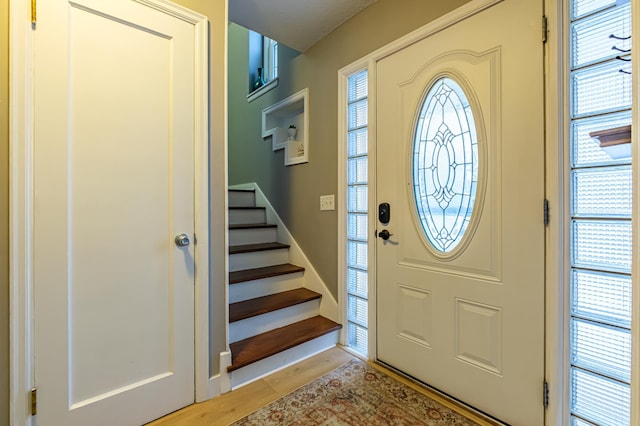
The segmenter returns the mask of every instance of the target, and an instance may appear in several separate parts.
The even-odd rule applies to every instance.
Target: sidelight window
[[[570,45],[570,153],[570,288],[569,347],[570,355],[569,384],[571,425],[630,425],[631,330],[632,188],[631,149],[622,145],[604,148],[592,137],[599,132],[631,125],[631,109],[632,91],[630,70],[631,26],[631,7],[629,2],[610,0],[571,0]]]
[[[368,339],[368,268],[367,261],[368,205],[367,201],[368,183],[368,73],[366,69],[349,77],[347,81],[347,145],[346,149],[347,201],[347,216],[346,220],[347,244],[346,252],[347,322],[347,332],[348,346],[360,353],[367,355]]]

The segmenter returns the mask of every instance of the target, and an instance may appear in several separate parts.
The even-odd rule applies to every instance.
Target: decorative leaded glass
[[[437,251],[444,253],[451,252],[461,241],[468,227],[472,214],[476,196],[478,177],[478,150],[476,130],[473,115],[469,101],[461,87],[451,78],[445,77],[437,80],[428,92],[418,118],[413,147],[413,179],[414,193],[418,215],[424,231],[429,241]]]

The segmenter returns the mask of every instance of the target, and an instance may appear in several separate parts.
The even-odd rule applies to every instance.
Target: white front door
[[[51,0],[38,3],[38,22],[35,30],[34,107],[34,290],[35,380],[38,391],[37,425],[138,425],[194,402],[194,244],[179,246],[173,238],[182,233],[194,240],[194,77],[194,42],[193,25],[160,10],[129,0]]]
[[[379,61],[376,68],[377,160],[377,204],[390,203],[389,223],[377,222],[378,239],[376,245],[377,277],[377,359],[510,424],[539,426],[543,424],[544,336],[544,227],[543,218],[544,152],[542,36],[541,32],[542,2],[503,0]]]

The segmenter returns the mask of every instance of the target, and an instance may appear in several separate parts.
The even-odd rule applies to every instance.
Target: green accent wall
[[[246,100],[248,73],[248,30],[234,24],[229,26],[229,152],[229,185],[256,182],[264,192],[332,293],[337,297],[337,222],[337,211],[319,211],[319,199],[320,195],[337,194],[338,70],[464,4],[469,0],[426,1],[422,0],[379,0],[335,30],[303,54],[284,47],[279,48],[279,86],[250,103]],[[272,152],[270,139],[265,142],[261,136],[261,110],[305,88],[309,88],[309,163],[284,167],[283,150]]]

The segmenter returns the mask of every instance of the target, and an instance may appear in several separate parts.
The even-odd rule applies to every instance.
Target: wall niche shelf
[[[589,134],[590,137],[598,141],[601,148],[613,159],[625,158],[631,156],[631,125],[614,128],[591,132]]]
[[[263,139],[271,137],[273,151],[284,149],[284,164],[288,166],[308,162],[308,111],[309,95],[308,87],[267,108],[263,109],[262,114],[262,135]],[[287,129],[293,124],[297,130],[297,134],[294,140],[290,140]]]

